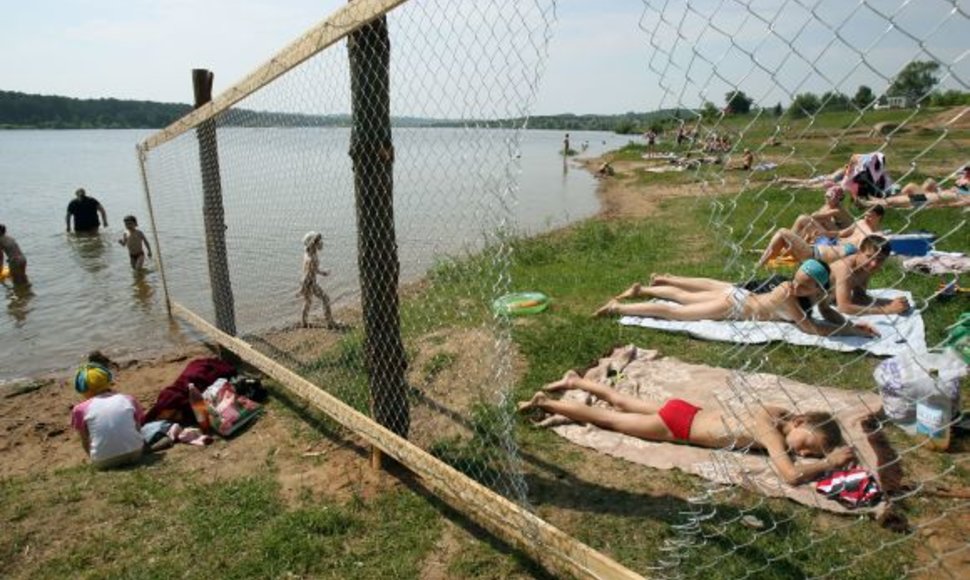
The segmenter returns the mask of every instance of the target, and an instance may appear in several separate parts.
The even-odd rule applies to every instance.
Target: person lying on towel
[[[831,414],[818,412],[797,414],[780,407],[758,406],[748,415],[741,417],[730,416],[719,410],[706,410],[680,399],[670,399],[662,404],[644,400],[619,392],[608,386],[581,377],[573,371],[569,371],[558,381],[548,384],[528,401],[519,403],[520,413],[535,409],[649,441],[684,443],[701,447],[743,449],[751,447],[766,451],[778,475],[790,486],[814,480],[823,473],[847,464],[855,459],[853,450],[844,444],[839,426]],[[613,409],[590,406],[576,401],[554,399],[549,395],[570,389],[580,389],[609,404]],[[789,453],[799,457],[821,457],[822,461],[811,463],[795,463]]]
[[[595,317],[617,314],[686,321],[705,320],[750,320],[791,322],[799,329],[809,334],[824,336],[833,335],[875,337],[880,336],[872,326],[862,323],[851,323],[832,308],[827,290],[829,286],[829,267],[820,261],[812,259],[803,262],[791,280],[783,282],[767,293],[757,294],[727,282],[704,278],[691,278],[665,275],[652,277],[649,287],[636,283],[595,312]],[[652,302],[620,303],[621,300],[642,297],[656,298],[679,303],[673,304]],[[814,319],[810,314],[815,304],[828,324]]]
[[[948,190],[941,190],[939,185],[934,179],[930,178],[919,184],[912,182],[903,187],[899,194],[880,199],[860,200],[860,204],[869,207],[880,205],[885,207],[910,209],[919,207],[924,208],[949,207],[963,207],[970,206],[970,196],[956,187]]]

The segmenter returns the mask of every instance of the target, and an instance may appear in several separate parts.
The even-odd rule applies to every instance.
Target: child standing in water
[[[333,329],[338,326],[332,315],[329,296],[322,290],[316,279],[318,275],[325,276],[329,275],[329,271],[321,270],[319,266],[319,251],[323,248],[322,235],[318,232],[313,231],[306,233],[303,239],[305,250],[303,262],[303,277],[299,294],[304,298],[301,321],[304,328],[309,328],[308,316],[313,296],[317,296],[322,302],[327,328]]]
[[[126,230],[121,239],[119,239],[119,244],[126,246],[129,254],[130,262],[132,269],[136,270],[140,270],[144,267],[145,257],[145,253],[142,248],[147,251],[148,258],[152,258],[152,251],[146,237],[143,232],[139,230],[136,218],[131,215],[127,215],[123,220]]]
[[[26,273],[27,261],[15,240],[10,236],[6,234],[6,226],[0,223],[0,270],[3,270],[4,262],[4,257],[9,265],[9,269],[12,280],[15,286],[23,286],[29,283]]]

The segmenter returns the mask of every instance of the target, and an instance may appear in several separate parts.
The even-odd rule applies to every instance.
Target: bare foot
[[[560,380],[548,384],[543,387],[542,391],[549,393],[564,391],[573,388],[570,383],[575,379],[579,379],[579,374],[572,370],[568,370]]]
[[[535,393],[533,397],[528,401],[519,402],[517,405],[517,412],[521,413],[525,413],[538,408],[540,404],[548,399],[547,395],[544,392],[540,391]]]
[[[618,305],[617,301],[615,299],[611,300],[605,305],[594,312],[593,317],[601,317],[610,315],[615,314]]]
[[[670,284],[670,279],[672,275],[668,273],[656,274],[658,273],[652,273],[650,277],[650,286],[661,286]]]
[[[638,282],[636,282],[623,292],[614,297],[614,300],[621,300],[626,299],[635,298],[639,296],[642,288],[642,285]]]

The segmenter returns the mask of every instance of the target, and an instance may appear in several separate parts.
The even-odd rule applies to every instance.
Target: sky
[[[499,68],[510,59],[527,74],[515,83],[528,88],[520,98],[534,97],[533,114],[578,113],[611,114],[676,106],[699,106],[705,99],[722,105],[725,93],[738,87],[765,107],[788,102],[797,92],[839,90],[851,94],[863,83],[880,93],[898,70],[913,58],[944,61],[943,87],[970,90],[970,0],[693,0],[689,3],[669,0],[478,0],[473,12],[456,12],[469,22],[449,21],[442,7],[472,3],[468,0],[411,0],[392,19],[392,57],[409,53],[421,61],[456,59],[464,70],[447,69],[452,79],[475,77],[482,66]],[[169,102],[191,102],[191,68],[207,68],[216,72],[215,91],[217,95],[345,3],[340,0],[35,0],[7,3],[0,25],[0,90],[84,98],[108,97]],[[470,47],[492,32],[497,47],[505,43],[529,53],[522,63],[499,47],[492,59],[478,51],[476,59],[452,47],[451,41],[467,39]],[[537,43],[543,75],[533,88],[527,78],[534,70],[530,52]],[[517,45],[505,34],[523,36],[522,26],[532,27],[531,44]],[[395,29],[408,36],[408,45],[395,52]],[[449,35],[441,51],[421,41]],[[498,27],[482,28],[492,16],[502,21]],[[418,85],[411,94],[417,107],[421,89]],[[436,112],[455,113],[439,103]],[[498,78],[487,73],[480,76],[490,82]]]

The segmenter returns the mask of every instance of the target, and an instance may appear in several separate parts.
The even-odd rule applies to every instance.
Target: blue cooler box
[[[908,256],[923,256],[933,249],[933,242],[936,237],[932,234],[927,234],[918,233],[916,234],[909,234],[889,235],[889,242],[892,254]]]

